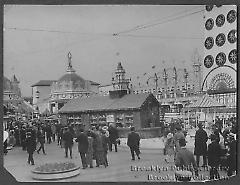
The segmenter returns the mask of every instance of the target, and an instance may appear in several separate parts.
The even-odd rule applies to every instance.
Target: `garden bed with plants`
[[[68,178],[78,175],[79,175],[80,171],[80,166],[76,166],[74,163],[70,162],[63,162],[57,163],[47,163],[43,165],[37,167],[33,170],[32,171],[33,175],[33,179],[42,180],[54,180]]]

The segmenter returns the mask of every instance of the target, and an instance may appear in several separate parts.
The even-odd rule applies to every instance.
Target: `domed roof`
[[[73,83],[76,82],[80,82],[78,81],[86,83],[85,82],[85,80],[81,77],[75,73],[68,73],[64,75],[57,81],[60,82],[64,82],[62,81],[68,82],[72,81]]]

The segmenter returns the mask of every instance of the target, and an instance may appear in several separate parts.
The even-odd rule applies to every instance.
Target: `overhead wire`
[[[161,22],[160,22],[149,24],[135,26],[134,28],[118,32],[117,33],[113,33],[113,36],[119,36],[121,34],[137,31],[142,29],[146,29],[147,28],[152,27],[163,24],[168,23],[172,21],[173,21],[184,18],[185,17],[199,13],[204,11],[204,9],[200,9],[202,10],[195,11],[187,14],[185,14],[169,19],[162,20]],[[172,17],[173,16],[170,16],[166,18]]]

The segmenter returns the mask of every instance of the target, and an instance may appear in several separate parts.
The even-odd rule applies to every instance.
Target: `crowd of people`
[[[198,172],[200,168],[206,169],[210,168],[209,173],[210,179],[220,179],[219,170],[223,170],[227,171],[227,176],[232,176],[236,171],[237,165],[236,167],[237,151],[236,149],[237,145],[237,124],[235,118],[231,119],[226,123],[224,128],[221,120],[218,117],[213,125],[212,123],[211,133],[208,135],[204,128],[203,122],[198,124],[198,129],[195,134],[194,150],[193,152],[189,151],[186,147],[186,138],[187,132],[183,130],[181,125],[177,125],[174,130],[170,130],[166,135],[166,140],[165,144],[164,153],[166,155],[165,160],[167,163],[172,162],[178,167],[185,168],[186,171],[191,171],[193,174],[198,176]],[[201,167],[200,165],[200,159],[201,155],[203,160]]]
[[[107,155],[108,151],[112,151],[113,144],[116,153],[118,150],[118,144],[120,144],[119,140],[118,131],[113,123],[108,126],[93,126],[87,130],[84,130],[80,124],[78,128],[74,128],[72,124],[60,124],[56,122],[46,121],[28,121],[22,122],[14,121],[10,121],[5,129],[9,133],[9,137],[4,143],[4,153],[7,154],[7,147],[22,147],[22,150],[27,151],[28,155],[28,163],[34,165],[33,153],[35,151],[39,154],[41,150],[45,156],[47,152],[45,148],[45,143],[49,144],[56,141],[57,145],[64,149],[66,158],[70,157],[72,160],[72,149],[74,142],[78,142],[78,150],[81,158],[83,169],[86,169],[88,166],[93,169],[93,160],[96,160],[96,167],[102,165],[106,167],[110,164],[108,162]]]
[[[72,160],[73,154],[72,148],[75,141],[77,144],[79,153],[83,169],[94,167],[94,160],[97,167],[102,166],[106,167],[109,166],[108,155],[108,151],[113,151],[118,152],[118,146],[120,142],[118,131],[114,123],[111,123],[107,126],[92,126],[88,129],[86,129],[81,125],[76,129],[70,124],[65,124],[63,125],[56,122],[46,121],[45,122],[37,121],[21,122],[13,121],[8,123],[7,127],[5,129],[9,134],[8,141],[4,142],[5,154],[7,153],[6,147],[9,146],[13,147],[14,146],[22,147],[22,150],[26,150],[28,154],[27,162],[32,165],[34,164],[33,154],[35,150],[39,154],[41,150],[44,155],[48,155],[44,145],[54,142],[60,147],[64,149],[65,156],[66,158],[70,157]],[[224,129],[222,123],[217,119],[211,128],[211,134],[207,134],[202,123],[198,123],[198,129],[195,134],[194,151],[193,152],[186,148],[187,141],[186,140],[187,132],[183,129],[182,125],[175,125],[175,127],[169,129],[166,135],[166,139],[164,151],[166,163],[173,163],[178,167],[184,169],[187,167],[186,171],[198,176],[199,167],[210,167],[210,179],[220,179],[219,167],[224,167],[228,176],[232,176],[236,170],[236,162],[237,154],[236,150],[237,144],[237,126],[236,119],[230,119],[230,121],[226,123]],[[140,159],[140,135],[136,132],[134,127],[131,127],[127,140],[127,145],[130,150],[131,158],[134,162],[136,156],[139,161]],[[202,166],[200,166],[200,158],[202,155]]]

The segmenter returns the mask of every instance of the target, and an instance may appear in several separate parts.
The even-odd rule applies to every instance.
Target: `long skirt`
[[[105,165],[106,163],[104,153],[104,151],[96,151],[95,155],[96,159],[96,162],[97,166],[100,165]]]
[[[88,151],[86,155],[86,160],[87,164],[91,166],[93,163],[93,153],[91,150],[90,152]]]

